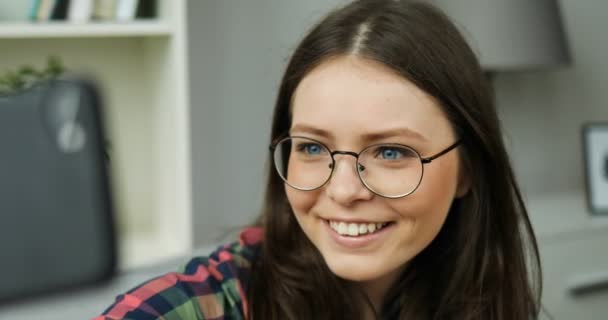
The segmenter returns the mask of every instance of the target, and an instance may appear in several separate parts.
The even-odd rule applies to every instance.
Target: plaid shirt
[[[180,273],[170,273],[156,278],[117,297],[116,302],[94,320],[112,320],[116,319],[135,320],[150,320],[154,319],[173,320],[241,320],[247,318],[247,303],[245,293],[245,289],[255,251],[262,238],[262,228],[248,228],[243,231],[238,242],[222,246],[208,257],[200,257],[192,259],[183,269]]]

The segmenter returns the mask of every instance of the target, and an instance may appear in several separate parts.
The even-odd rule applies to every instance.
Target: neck
[[[357,283],[359,287],[367,297],[371,303],[375,311],[379,316],[381,313],[385,297],[388,291],[398,278],[402,270],[401,267],[377,279],[359,282]],[[369,306],[368,301],[363,301],[363,303],[366,307],[365,315],[364,319],[376,319],[373,311]]]

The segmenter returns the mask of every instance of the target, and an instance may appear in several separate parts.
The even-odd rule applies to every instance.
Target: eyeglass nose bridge
[[[336,150],[337,151],[332,151],[330,154],[332,159],[332,163],[329,164],[329,168],[333,170],[336,162],[335,155],[349,155],[354,157],[356,161],[356,168],[358,172],[361,172],[365,170],[365,167],[361,164],[359,163],[359,159],[360,153],[358,153],[350,151],[346,151]]]

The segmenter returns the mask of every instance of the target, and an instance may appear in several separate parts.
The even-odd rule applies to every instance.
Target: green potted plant
[[[65,72],[65,68],[60,58],[56,56],[49,56],[47,60],[47,66],[42,70],[38,70],[30,65],[22,65],[16,70],[7,70],[4,75],[0,75],[0,95],[5,95],[28,88],[38,82],[56,78]]]
[[[5,71],[7,72],[0,76],[0,96],[9,94],[29,88],[39,82],[51,80],[57,78],[63,74],[66,70],[61,59],[56,56],[48,56],[45,68],[41,70],[38,70],[30,65],[23,65],[14,70]],[[108,164],[110,159],[109,154],[110,142],[105,141],[104,155]]]

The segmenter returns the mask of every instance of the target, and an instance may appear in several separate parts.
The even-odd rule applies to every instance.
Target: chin
[[[345,259],[335,258],[332,260],[326,260],[328,267],[333,274],[342,279],[357,282],[368,281],[380,278],[386,273],[386,271],[375,268],[368,262],[363,261],[359,262],[352,262],[351,259]]]

